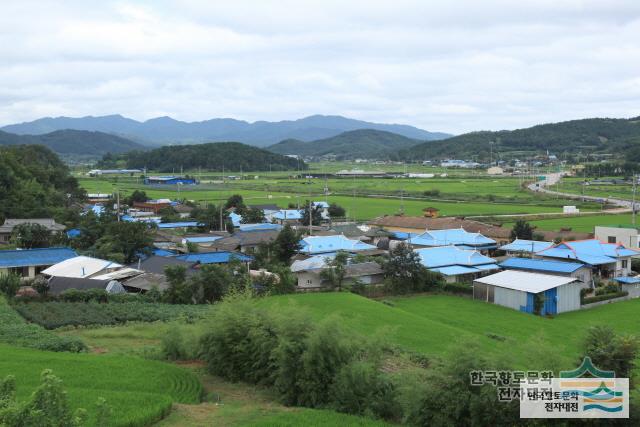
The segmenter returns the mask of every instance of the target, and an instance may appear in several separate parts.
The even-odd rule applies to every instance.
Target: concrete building
[[[536,313],[536,305],[540,305],[539,315],[554,315],[580,309],[580,291],[581,287],[577,279],[571,277],[567,277],[512,270],[508,270],[476,279],[473,283],[473,298],[479,300],[530,313]]]
[[[581,282],[581,288],[593,288],[593,284],[592,267],[581,263],[527,258],[519,258],[515,257],[506,260],[499,264],[502,269],[511,270],[527,271],[537,273],[562,276],[575,278]]]
[[[625,245],[626,247],[634,249],[640,249],[640,232],[638,228],[631,226],[624,226],[621,225],[617,226],[596,226],[595,228],[594,237],[603,242],[619,244]]]
[[[58,263],[77,256],[77,254],[71,248],[39,248],[35,249],[15,250],[6,250],[0,251],[0,275],[12,273],[18,275],[24,279],[32,279],[49,267]]]

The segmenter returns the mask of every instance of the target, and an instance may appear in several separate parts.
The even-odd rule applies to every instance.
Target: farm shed
[[[572,277],[563,277],[545,274],[508,270],[491,275],[476,279],[473,283],[473,298],[529,313],[534,313],[536,309],[536,299],[542,300],[542,305],[540,309],[540,315],[552,315],[580,309],[580,285],[578,280]]]
[[[592,276],[592,270],[591,266],[579,263],[571,262],[524,258],[509,258],[501,263],[499,266],[506,270],[520,270],[553,275],[569,277],[573,277],[577,279],[581,282],[581,287],[586,288],[591,288],[593,283]]]
[[[175,185],[179,184],[186,185],[192,185],[197,183],[194,178],[190,178],[178,176],[151,176],[144,179],[144,184],[154,184]]]

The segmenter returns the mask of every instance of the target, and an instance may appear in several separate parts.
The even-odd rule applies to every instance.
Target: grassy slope
[[[276,297],[264,301],[273,305],[296,304],[303,307],[308,307],[316,318],[321,319],[333,313],[340,313],[352,327],[367,334],[386,328],[390,330],[389,338],[396,343],[431,356],[446,356],[454,344],[464,338],[475,337],[482,351],[496,355],[509,353],[517,363],[522,364],[527,358],[531,343],[539,337],[553,346],[567,364],[577,359],[586,327],[597,324],[609,324],[621,332],[637,333],[640,329],[640,318],[636,314],[640,306],[639,299],[561,315],[553,319],[536,317],[506,308],[464,298],[444,295],[395,298],[393,307],[351,294],[324,293]],[[504,342],[489,338],[487,334],[496,334],[505,338]]]
[[[631,214],[618,214],[610,215],[606,214],[604,215],[574,216],[551,219],[546,219],[530,221],[532,224],[543,230],[549,230],[558,231],[562,228],[570,228],[576,232],[586,232],[593,233],[596,225],[608,226],[631,225]],[[508,228],[513,228],[513,223],[506,223],[502,226]]]

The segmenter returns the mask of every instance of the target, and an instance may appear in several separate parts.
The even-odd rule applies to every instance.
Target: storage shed
[[[511,270],[507,270],[491,275],[476,279],[473,283],[473,298],[518,310],[523,312],[536,313],[536,300],[540,301],[540,315],[552,315],[580,309],[580,282],[575,278]]]

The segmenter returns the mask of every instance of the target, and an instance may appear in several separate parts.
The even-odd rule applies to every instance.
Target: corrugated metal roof
[[[571,273],[585,266],[584,264],[569,262],[523,258],[509,258],[500,264],[500,266],[506,269],[520,269],[542,271],[561,273]]]
[[[640,277],[636,276],[637,277],[633,277],[623,276],[624,277],[620,277],[614,278],[614,280],[622,284],[636,284],[640,283]]]
[[[579,260],[584,263],[595,265],[614,263],[619,258],[640,255],[640,252],[626,248],[624,245],[612,243],[604,243],[596,239],[590,239],[586,240],[563,242],[537,253],[542,256],[548,257]]]
[[[53,265],[66,260],[77,256],[76,252],[69,248],[39,248],[35,249],[13,250],[0,250],[0,268],[8,268],[32,266],[44,266]]]
[[[512,242],[499,248],[502,250],[518,252],[538,252],[553,246],[553,242],[539,241],[530,240],[522,239],[517,239]]]
[[[430,271],[437,272],[449,276],[453,276],[467,274],[478,273],[479,271],[478,269],[471,267],[461,266],[456,265],[452,266],[449,266],[437,268],[430,269]]]
[[[476,282],[525,292],[538,293],[543,292],[550,289],[577,281],[575,278],[535,273],[513,270],[507,270],[477,279],[473,282]]]
[[[198,223],[195,221],[191,222],[183,222],[163,223],[157,224],[158,228],[162,229],[173,228],[175,228],[197,227]]]
[[[411,244],[425,246],[435,246],[458,245],[476,246],[495,245],[497,241],[490,239],[479,233],[470,233],[460,227],[459,229],[429,230],[417,236],[410,239]]]
[[[107,269],[115,269],[122,268],[122,265],[111,261],[83,256],[75,256],[77,257],[67,259],[52,266],[42,271],[43,274],[51,276],[86,278]]]
[[[267,230],[276,230],[278,231],[282,229],[282,227],[280,224],[264,223],[258,223],[254,224],[241,224],[239,225],[240,231],[246,231]]]
[[[273,218],[280,220],[297,220],[302,219],[303,215],[302,215],[301,211],[293,209],[289,210],[281,210],[274,214]]]
[[[184,241],[188,243],[202,243],[213,242],[224,237],[220,236],[198,236],[196,237],[186,237],[185,236]]]
[[[342,235],[334,235],[332,236],[312,236],[302,239],[300,243],[301,247],[299,253],[316,254],[339,251],[342,250],[352,252],[375,249],[378,247],[364,243],[358,240],[349,239]]]
[[[218,251],[216,252],[196,253],[178,256],[177,259],[188,262],[204,264],[227,263],[232,259],[236,259],[243,262],[248,262],[254,259],[251,257],[240,253],[224,251]]]
[[[461,249],[455,246],[441,246],[439,247],[417,249],[413,250],[420,255],[421,263],[427,268],[431,268],[456,265],[472,266],[497,263],[494,259],[483,255],[477,251]]]

